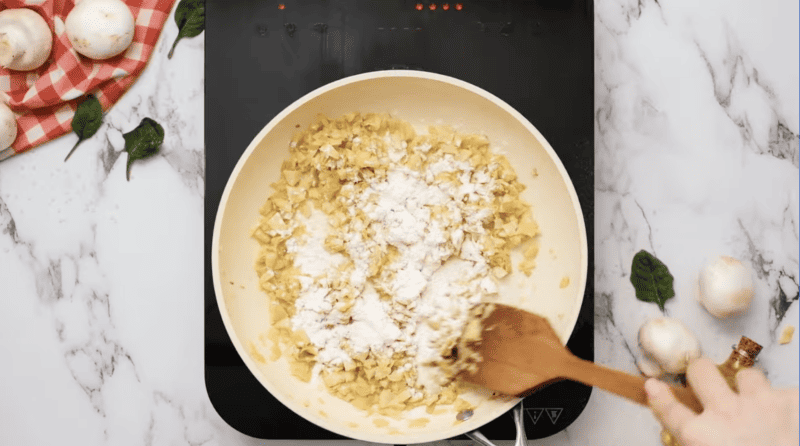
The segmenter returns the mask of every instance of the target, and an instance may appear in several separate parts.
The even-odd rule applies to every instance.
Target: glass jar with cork
[[[735,376],[738,371],[750,367],[755,363],[757,355],[759,354],[763,347],[754,341],[742,335],[738,345],[731,346],[733,350],[726,361],[719,365],[718,368],[731,389],[738,393]],[[661,435],[662,443],[666,446],[680,446],[680,444],[670,432],[663,428]]]

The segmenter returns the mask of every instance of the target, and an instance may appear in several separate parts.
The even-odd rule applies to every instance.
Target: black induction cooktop
[[[216,410],[231,426],[248,435],[265,439],[332,439],[343,438],[306,421],[272,397],[246,368],[225,331],[215,298],[211,274],[210,249],[215,216],[224,187],[238,159],[255,136],[272,118],[301,96],[332,81],[364,72],[391,69],[423,70],[455,77],[490,91],[520,112],[545,136],[560,157],[576,189],[583,211],[589,246],[589,278],[578,322],[567,346],[580,358],[594,360],[593,236],[594,180],[593,129],[593,0],[477,0],[457,2],[390,0],[206,0],[205,126],[206,132],[205,259],[205,373],[207,392]],[[567,427],[579,416],[589,399],[592,388],[570,382],[558,382],[526,398],[526,431],[530,439],[547,437]],[[510,412],[480,429],[489,439],[512,439],[515,431]]]

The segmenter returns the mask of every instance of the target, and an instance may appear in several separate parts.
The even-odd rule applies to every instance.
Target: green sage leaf
[[[126,168],[126,175],[128,182],[130,179],[130,169],[133,162],[142,159],[155,155],[159,150],[164,138],[164,130],[162,126],[152,119],[145,117],[135,129],[122,135],[125,141],[125,149],[128,153],[128,160]]]
[[[74,133],[78,135],[79,139],[65,158],[66,162],[81,142],[93,136],[98,130],[102,123],[103,112],[102,107],[98,99],[93,95],[88,95],[86,99],[78,105],[77,109],[71,124]]]
[[[674,278],[669,271],[666,265],[647,251],[641,250],[634,257],[632,263],[630,280],[636,291],[636,296],[639,300],[658,304],[661,310],[664,311],[664,305],[667,299],[674,297],[675,293],[673,287]]]
[[[172,56],[179,40],[185,37],[194,37],[203,32],[205,25],[205,5],[204,0],[181,0],[175,12],[175,21],[178,27],[179,32],[169,53],[167,58],[171,59]]]

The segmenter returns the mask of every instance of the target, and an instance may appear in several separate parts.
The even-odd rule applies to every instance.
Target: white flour
[[[287,250],[295,255],[294,265],[307,276],[314,277],[324,274],[329,267],[342,263],[345,259],[343,255],[328,252],[324,246],[324,242],[331,229],[327,221],[327,217],[322,211],[314,210],[308,218],[297,219],[294,223],[303,224],[309,229],[305,236],[299,241],[293,238],[287,240]]]
[[[294,265],[301,271],[301,291],[295,305],[297,312],[291,321],[294,330],[304,330],[319,352],[317,359],[321,364],[334,366],[351,361],[351,355],[368,351],[388,356],[397,351],[407,352],[418,372],[418,383],[431,393],[438,390],[443,378],[433,363],[442,360],[442,349],[461,334],[471,307],[497,292],[496,284],[481,253],[481,245],[471,238],[484,233],[483,220],[492,215],[491,204],[494,183],[487,168],[477,171],[467,162],[457,162],[450,156],[431,164],[425,174],[409,169],[400,163],[407,155],[404,143],[392,145],[385,160],[389,167],[385,181],[373,183],[352,197],[347,205],[351,218],[360,210],[367,216],[366,225],[354,218],[344,234],[345,255],[328,253],[324,247],[325,238],[334,231],[321,211],[314,211],[310,218],[295,221],[306,226],[307,234],[298,240],[287,241],[287,249],[295,255]],[[396,250],[397,257],[384,268],[384,275],[367,280],[374,251],[386,252],[389,246]],[[339,276],[344,277],[356,295],[352,308],[340,312],[335,303],[346,291],[333,289],[331,283]],[[461,182],[461,186],[434,180],[437,174],[454,172]],[[336,267],[346,262],[348,257],[354,266],[344,274]],[[367,226],[374,230],[374,235],[366,240],[361,233]],[[424,153],[431,148],[426,145],[411,149]],[[380,298],[379,291],[390,297]]]

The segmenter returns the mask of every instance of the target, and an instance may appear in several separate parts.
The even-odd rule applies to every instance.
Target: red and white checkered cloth
[[[172,8],[175,0],[124,0],[131,10],[135,18],[135,34],[130,47],[121,55],[102,61],[96,61],[80,55],[73,49],[66,35],[64,23],[68,14],[74,6],[76,0],[1,0],[0,10],[25,7],[34,10],[44,18],[53,32],[53,49],[47,62],[37,70],[26,72],[14,71],[0,68],[0,90],[9,96],[8,106],[18,115],[18,135],[12,147],[16,153],[20,153],[63,135],[71,130],[71,122],[78,104],[84,95],[91,92],[98,98],[104,111],[108,110],[136,80],[146,65]]]

